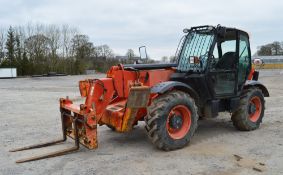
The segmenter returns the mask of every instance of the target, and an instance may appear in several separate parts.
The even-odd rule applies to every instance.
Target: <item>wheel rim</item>
[[[167,118],[166,126],[169,136],[174,139],[182,139],[186,135],[189,130],[191,126],[191,113],[189,109],[186,106],[182,105],[178,105],[171,109],[171,110]]]
[[[257,121],[260,117],[262,109],[261,99],[257,96],[256,96],[252,98],[251,98],[249,106],[249,119],[253,122],[257,122]]]

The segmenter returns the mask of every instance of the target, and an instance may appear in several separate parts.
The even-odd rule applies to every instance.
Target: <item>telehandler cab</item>
[[[258,128],[264,115],[265,105],[264,97],[268,97],[269,93],[266,87],[258,81],[258,72],[253,70],[252,65],[249,36],[246,32],[233,28],[219,26],[199,26],[183,30],[186,34],[176,55],[176,62],[171,64],[143,64],[119,65],[111,67],[107,74],[106,78],[84,80],[79,82],[80,95],[86,99],[84,104],[76,105],[68,98],[61,98],[60,103],[63,137],[62,139],[46,143],[11,150],[12,152],[52,145],[65,141],[68,136],[75,140],[75,147],[47,154],[20,160],[17,163],[57,156],[78,150],[80,143],[91,150],[97,148],[97,125],[105,125],[117,132],[130,132],[137,121],[145,121],[147,134],[152,143],[158,148],[166,151],[182,148],[190,142],[197,128],[199,117],[208,118],[216,117],[218,113],[226,111],[231,113],[234,126],[239,130],[250,131]]]

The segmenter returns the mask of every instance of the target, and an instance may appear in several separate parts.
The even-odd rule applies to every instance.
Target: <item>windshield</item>
[[[213,32],[209,31],[201,32],[203,31],[191,31],[186,37],[185,41],[183,45],[181,53],[179,55],[178,70],[182,72],[186,72],[191,70],[194,71],[203,71],[206,66],[208,57],[208,53],[213,41],[214,36]]]

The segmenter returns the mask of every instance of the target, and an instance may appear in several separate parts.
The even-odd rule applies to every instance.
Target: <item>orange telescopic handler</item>
[[[212,118],[217,116],[219,112],[231,112],[234,126],[239,130],[250,131],[258,128],[264,115],[265,103],[264,98],[269,96],[267,88],[257,80],[259,73],[252,68],[251,55],[248,33],[234,28],[219,26],[199,26],[184,30],[185,34],[176,55],[176,63],[160,64],[143,64],[119,65],[111,67],[107,74],[106,78],[84,80],[79,82],[80,95],[85,98],[85,104],[75,104],[68,98],[60,98],[60,108],[62,124],[63,138],[55,141],[34,145],[12,150],[11,152],[43,147],[66,141],[67,136],[75,140],[75,147],[16,161],[19,163],[53,157],[75,151],[79,149],[80,144],[90,149],[94,149],[98,147],[97,135],[98,125],[105,125],[117,132],[130,132],[139,121],[145,121],[147,134],[152,143],[158,148],[167,151],[182,148],[188,144],[196,131],[198,118]]]

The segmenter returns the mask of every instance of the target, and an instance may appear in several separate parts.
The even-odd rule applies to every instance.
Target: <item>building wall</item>
[[[256,58],[260,58],[265,64],[274,63],[274,64],[278,63],[282,63],[283,65],[283,56],[255,56],[257,57],[253,57],[253,59]]]
[[[264,69],[283,69],[283,56],[255,56],[257,57],[253,57],[252,59],[259,58],[263,61],[264,64],[260,66],[256,66],[259,68]]]

